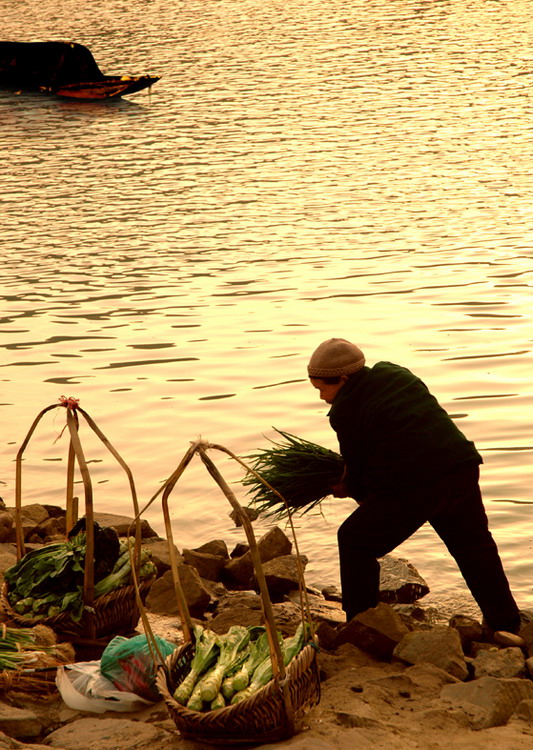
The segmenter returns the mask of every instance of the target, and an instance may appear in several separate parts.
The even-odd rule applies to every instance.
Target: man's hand
[[[349,497],[346,486],[345,482],[347,474],[347,469],[344,465],[344,469],[338,481],[331,486],[331,494],[335,497],[342,498]]]

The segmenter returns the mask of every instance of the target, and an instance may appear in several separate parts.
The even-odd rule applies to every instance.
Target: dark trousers
[[[338,537],[343,608],[348,620],[361,612],[378,604],[380,568],[377,558],[389,553],[408,538],[425,523],[429,522],[443,541],[456,562],[489,627],[493,629],[517,632],[520,621],[518,608],[511,593],[496,545],[490,532],[479,486],[479,466],[471,465],[454,471],[443,479],[388,494],[376,494],[369,497],[339,526]]]

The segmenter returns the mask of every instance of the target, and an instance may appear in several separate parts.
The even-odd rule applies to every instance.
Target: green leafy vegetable
[[[64,542],[49,544],[31,551],[25,555],[14,565],[5,571],[5,580],[9,586],[8,599],[15,612],[19,615],[30,618],[43,618],[55,616],[67,611],[74,621],[80,621],[83,611],[83,588],[85,572],[85,563],[86,541],[85,532],[81,532]],[[95,597],[111,592],[115,589],[131,583],[131,566],[127,542],[121,542],[122,555],[115,562],[112,572],[95,584]],[[151,577],[156,573],[156,567],[150,559],[149,550],[141,549],[140,579]]]

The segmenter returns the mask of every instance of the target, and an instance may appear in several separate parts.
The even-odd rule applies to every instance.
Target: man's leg
[[[488,527],[488,522],[479,487],[479,470],[477,466],[465,469],[451,475],[442,491],[438,510],[430,518],[430,523],[441,538],[456,561],[462,574],[488,625],[494,630],[503,630],[511,632],[518,632],[520,621],[519,611],[511,592],[496,545]]]
[[[379,600],[380,565],[377,559],[390,552],[409,537],[427,521],[427,510],[418,503],[412,504],[379,496],[372,496],[359,507],[343,522],[338,531],[338,541],[341,579],[342,603],[348,621],[357,614],[377,605]]]

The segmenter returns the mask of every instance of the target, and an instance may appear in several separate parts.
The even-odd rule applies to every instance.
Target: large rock
[[[379,594],[380,600],[389,603],[412,603],[429,593],[429,587],[413,565],[403,558],[395,558],[387,555],[380,559],[380,573]]]
[[[522,700],[533,700],[533,684],[530,680],[516,679],[500,679],[493,677],[483,677],[474,681],[443,686],[441,693],[441,699],[449,703],[454,707],[462,709],[469,717],[471,726],[475,729],[481,729],[506,724]]]
[[[265,563],[274,558],[290,554],[292,550],[292,543],[285,534],[279,527],[274,527],[262,536],[259,540],[257,544],[259,554],[262,563]]]
[[[215,539],[207,542],[199,547],[194,549],[195,552],[202,553],[219,556],[225,559],[229,559],[229,554],[227,546],[224,540]]]
[[[213,581],[218,581],[222,570],[226,562],[227,558],[219,555],[211,554],[190,549],[182,549],[182,555],[186,564],[195,568],[201,577]]]
[[[247,626],[264,625],[264,617],[261,596],[253,592],[243,592],[229,591],[219,602],[212,617],[207,623],[210,628],[217,633],[222,634],[226,633],[232,625],[242,625]],[[283,636],[293,635],[301,621],[301,607],[296,603],[289,601],[272,604],[274,618],[277,628]],[[312,619],[316,622],[313,614]]]
[[[526,643],[526,648],[529,657],[533,656],[533,622],[530,622],[520,629],[520,635]]]
[[[3,577],[5,570],[13,566],[17,561],[17,554],[16,545],[12,543],[0,543],[0,576]]]
[[[229,592],[219,602],[213,617],[209,622],[209,627],[215,632],[219,634],[223,634],[227,632],[232,625],[240,624],[246,627],[263,624],[263,617],[261,597],[257,594],[249,592]]]
[[[51,517],[47,519],[39,525],[38,530],[39,535],[45,543],[57,541],[64,541],[66,534],[65,516],[60,517]]]
[[[514,716],[518,718],[528,722],[529,724],[533,724],[533,700],[532,699],[528,700],[522,700],[517,706],[514,712]]]
[[[242,511],[247,518],[251,522],[255,521],[259,516],[260,514],[258,510],[252,507],[248,506],[241,506]],[[242,527],[243,525],[241,518],[241,513],[234,509],[229,515],[233,521],[236,527]]]
[[[134,535],[136,526],[132,525],[134,518],[107,513],[94,513],[94,520],[102,527],[114,527],[120,537],[125,537],[129,535]],[[140,519],[141,535],[143,539],[157,537],[157,535],[151,527],[146,519]]]
[[[171,568],[169,546],[167,541],[163,540],[150,541],[144,542],[142,546],[146,548],[150,552],[152,562],[157,566],[158,576],[161,576]],[[175,551],[178,564],[185,562],[183,558],[179,553],[178,549],[174,544],[174,551]]]
[[[388,605],[380,602],[376,607],[367,610],[355,616],[345,627],[341,629],[335,641],[336,648],[347,642],[381,659],[389,660],[392,656],[396,647],[409,631],[398,614]]]
[[[335,627],[346,624],[345,614],[338,602],[326,599],[321,596],[307,593],[304,600],[304,607],[308,602],[312,621],[315,623],[319,623],[323,622]],[[293,590],[286,597],[300,607],[301,603],[301,595],[299,590]]]
[[[235,586],[248,589],[253,587],[254,567],[251,554],[249,551],[240,556],[232,558],[226,563],[221,572],[221,580],[231,586]]]
[[[253,586],[254,574],[254,568],[251,551],[249,550],[239,557],[232,557],[226,564],[223,569],[221,576],[223,581],[227,582],[229,585],[233,584],[243,588],[249,588]],[[258,552],[262,564],[264,564],[276,558],[291,554],[292,543],[279,527],[274,527],[261,537],[257,543]]]
[[[447,626],[437,626],[429,630],[414,631],[406,634],[394,649],[394,656],[399,659],[409,664],[430,663],[446,671],[459,680],[467,679],[468,671],[459,634],[456,630]]]
[[[0,543],[15,542],[16,538],[14,528],[14,520],[12,515],[6,511],[0,511]]]
[[[469,653],[472,647],[472,644],[482,642],[484,635],[482,624],[478,621],[471,617],[459,614],[451,617],[449,621],[449,626],[454,628],[458,631],[464,653]]]
[[[291,555],[277,557],[263,564],[263,570],[268,590],[274,598],[299,588],[300,579],[299,570],[304,571],[308,561],[307,557],[303,555]]]
[[[509,648],[481,650],[473,660],[473,668],[475,678],[480,678],[486,676],[490,676],[500,678],[521,678],[525,677],[527,673],[525,656],[520,648],[514,647]]]
[[[196,569],[186,564],[182,564],[177,567],[180,583],[190,614],[194,617],[202,617],[210,602],[210,596],[203,585]],[[155,580],[151,587],[146,600],[146,606],[149,611],[160,614],[179,614],[178,600],[175,593],[174,584],[171,571],[167,571],[163,576]]]
[[[37,716],[33,711],[24,708],[20,708],[0,702],[0,730],[11,737],[23,739],[37,737],[41,734],[42,726]]]
[[[25,542],[27,541],[37,532],[39,525],[46,521],[49,517],[49,514],[46,508],[40,504],[29,504],[20,508],[22,528]],[[15,519],[15,508],[9,508],[8,510]]]

